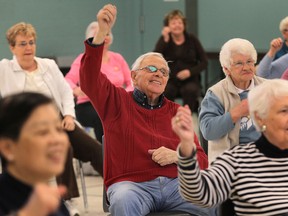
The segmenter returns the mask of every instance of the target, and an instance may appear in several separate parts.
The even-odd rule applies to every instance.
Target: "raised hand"
[[[171,122],[173,131],[179,136],[180,140],[180,150],[183,156],[189,156],[193,153],[192,152],[195,147],[194,138],[194,129],[192,115],[191,111],[188,106],[188,105],[183,106],[185,107],[179,107],[176,114],[172,119]]]
[[[117,9],[115,5],[109,4],[107,4],[99,11],[97,15],[97,19],[99,26],[99,30],[95,35],[93,40],[93,44],[101,44],[105,40],[105,36],[110,32],[116,20],[117,13]]]
[[[275,54],[280,50],[283,44],[283,42],[282,38],[278,37],[280,38],[277,38],[273,39],[270,43],[270,48],[268,52],[268,56],[271,56],[269,57],[274,58]]]
[[[169,34],[170,32],[170,28],[168,26],[164,26],[162,30],[162,32],[161,32],[165,42],[168,42],[170,38]]]

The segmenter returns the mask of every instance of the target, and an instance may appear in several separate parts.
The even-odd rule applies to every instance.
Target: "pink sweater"
[[[129,67],[123,56],[118,53],[110,51],[108,51],[109,61],[110,62],[102,64],[101,68],[101,72],[105,74],[107,77],[115,86],[120,87],[125,87],[126,91],[132,91],[133,87],[131,82],[131,78],[130,71]],[[66,74],[65,78],[66,80],[69,84],[72,89],[73,89],[79,86],[79,76],[80,64],[83,54],[82,52],[76,59],[75,59],[71,66],[71,67],[70,71]],[[89,98],[86,96],[78,96],[77,99],[77,104],[83,103],[89,101]]]
[[[172,178],[177,178],[177,165],[173,164],[161,166],[153,161],[151,156],[148,152],[149,149],[156,149],[163,146],[175,151],[180,141],[177,135],[173,131],[171,125],[171,118],[175,115],[179,105],[165,98],[161,107],[157,109],[147,109],[139,105],[134,101],[132,92],[126,92],[124,89],[115,87],[107,77],[100,72],[101,68],[103,45],[93,47],[85,42],[86,50],[81,62],[80,75],[80,80],[82,89],[87,95],[96,109],[103,123],[105,137],[104,162],[104,180],[106,189],[113,183],[121,181],[129,181],[140,182],[152,180],[160,176],[164,176]],[[201,168],[206,168],[208,164],[207,157],[200,145],[195,134],[195,142],[197,146],[197,156]]]

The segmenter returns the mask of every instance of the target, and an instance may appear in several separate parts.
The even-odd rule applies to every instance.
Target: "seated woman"
[[[65,199],[69,199],[80,196],[73,167],[73,156],[78,159],[84,162],[90,162],[93,167],[101,176],[103,175],[102,152],[102,148],[101,144],[91,137],[75,123],[75,115],[73,94],[71,89],[57,65],[55,61],[45,58],[40,58],[36,56],[36,48],[37,34],[33,24],[22,22],[15,24],[8,29],[6,33],[6,37],[10,50],[13,55],[13,59],[2,59],[0,62],[0,92],[2,97],[15,93],[31,91],[34,92],[42,93],[54,99],[59,110],[59,114],[62,118],[62,126],[67,133],[71,144],[70,150],[68,154],[65,166],[64,171],[61,175],[57,176],[57,183],[66,185],[68,189]]]
[[[285,54],[275,60],[274,60],[276,53],[280,50],[283,45],[283,40],[280,38],[276,38],[271,41],[270,45],[270,49],[260,62],[257,68],[256,72],[258,76],[269,79],[280,78],[288,67],[288,54]]]
[[[187,32],[187,20],[183,13],[179,10],[173,10],[167,14],[164,19],[164,26],[162,30],[162,34],[155,45],[154,52],[162,53],[169,65],[170,71],[169,79],[165,91],[165,97],[173,101],[179,96],[183,99],[183,103],[188,105],[193,112],[198,113],[199,102],[198,99],[201,94],[201,72],[205,70],[208,64],[208,58],[199,39],[194,34]]]
[[[205,207],[215,206],[230,197],[235,207],[236,215],[287,215],[288,189],[287,179],[288,173],[288,139],[287,132],[288,110],[288,80],[273,79],[267,81],[252,89],[248,95],[248,100],[250,115],[255,124],[256,129],[261,131],[261,136],[257,141],[246,144],[239,144],[230,149],[225,151],[222,155],[218,156],[208,169],[200,171],[196,157],[191,112],[187,107],[180,107],[176,115],[172,119],[172,127],[175,132],[180,138],[180,144],[178,147],[178,171],[181,196],[192,203]]]
[[[62,216],[69,215],[69,213],[60,197],[64,195],[66,189],[64,186],[54,187],[48,185],[48,180],[59,174],[63,171],[69,144],[67,133],[62,128],[58,110],[53,102],[50,98],[38,93],[29,93],[27,92],[14,95],[8,96],[0,100],[0,156],[5,165],[3,172],[0,176],[0,215],[53,215]]]
[[[260,137],[260,133],[255,128],[252,120],[250,120],[247,99],[247,94],[252,89],[266,80],[255,75],[255,62],[257,62],[257,53],[253,44],[248,40],[240,38],[233,38],[224,43],[219,54],[219,59],[225,78],[216,83],[207,90],[206,94],[201,103],[199,114],[199,121],[200,129],[204,138],[208,141],[208,159],[210,163],[219,155],[224,151],[240,143],[248,143],[256,140]]]

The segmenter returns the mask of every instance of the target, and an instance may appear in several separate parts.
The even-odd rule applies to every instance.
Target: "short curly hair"
[[[18,23],[9,28],[6,33],[6,38],[8,42],[8,44],[14,47],[16,43],[16,38],[18,35],[31,36],[36,40],[37,36],[36,31],[32,24],[27,23],[23,22],[19,22],[21,23]]]
[[[175,9],[177,10],[173,10],[166,15],[164,19],[164,25],[167,26],[168,26],[170,20],[174,19],[176,17],[180,18],[183,22],[185,29],[185,31],[187,27],[187,23],[186,18],[183,13],[179,10]]]

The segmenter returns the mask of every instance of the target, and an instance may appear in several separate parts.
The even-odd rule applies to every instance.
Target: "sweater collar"
[[[277,147],[269,142],[266,137],[262,135],[256,142],[256,146],[259,150],[262,153],[266,156],[272,158],[287,158],[288,156],[288,149],[282,150]]]
[[[134,88],[133,95],[134,100],[141,106],[147,109],[156,109],[162,107],[164,99],[164,94],[161,94],[159,97],[159,101],[157,105],[150,106],[152,105],[148,104],[148,100],[147,95],[139,90],[140,89]]]
[[[3,171],[3,174],[2,172],[1,177],[8,183],[9,181],[9,184],[14,185],[17,189],[21,189],[22,191],[21,190],[22,194],[24,191],[24,194],[29,195],[33,189],[32,186],[29,185],[17,179],[13,176],[7,171]]]

